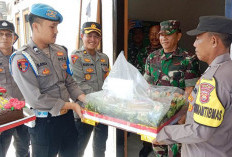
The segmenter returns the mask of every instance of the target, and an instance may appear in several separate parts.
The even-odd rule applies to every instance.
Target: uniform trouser
[[[77,147],[77,132],[75,126],[73,114],[73,111],[69,111],[67,114],[55,117],[51,117],[50,113],[47,118],[37,118],[35,127],[31,128],[29,128],[29,132],[31,137],[32,149],[32,156],[35,157],[56,157],[58,153],[60,157],[76,157],[78,148]]]
[[[12,136],[14,136],[14,146],[16,150],[16,157],[27,157],[31,156],[29,154],[30,137],[28,131],[28,127],[24,125],[22,125],[15,128],[2,132],[0,136],[0,157],[5,157],[8,150],[11,142]]]
[[[76,126],[78,133],[78,157],[82,157],[84,154],[85,149],[87,145],[91,135],[91,133],[94,129],[93,136],[93,156],[96,157],[104,157],[105,155],[106,145],[106,141],[108,137],[108,127],[107,125],[99,124],[98,125],[94,127],[90,125],[80,122],[82,121],[78,118],[76,118],[75,121]]]

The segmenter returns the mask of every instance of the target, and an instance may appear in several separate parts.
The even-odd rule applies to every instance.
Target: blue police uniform
[[[46,49],[39,49],[34,41],[30,40],[27,45],[23,46],[20,50],[14,53],[11,57],[10,61],[12,74],[24,97],[26,102],[33,108],[37,117],[35,127],[29,129],[31,140],[33,157],[54,157],[58,155],[64,157],[73,157],[77,155],[77,131],[75,127],[74,119],[72,111],[63,112],[62,108],[70,98],[74,101],[83,93],[79,88],[75,81],[72,78],[69,69],[69,63],[66,48],[56,44],[49,44]],[[51,21],[55,21],[62,22],[62,17],[60,13],[48,5],[40,4],[34,4],[31,8],[31,13],[29,16],[29,21],[35,16]]]

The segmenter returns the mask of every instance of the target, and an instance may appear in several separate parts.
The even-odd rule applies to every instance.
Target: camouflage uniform
[[[138,67],[137,67],[141,73],[142,74],[144,74],[145,70],[145,66],[147,57],[153,52],[163,47],[160,46],[156,48],[154,48],[150,45],[148,45],[148,46],[142,49],[140,53],[138,53],[137,57],[137,61]]]
[[[139,46],[136,46],[136,45],[132,43],[132,45],[131,43],[128,49],[128,62],[132,64],[134,66],[141,72],[142,72],[142,68],[139,63],[138,58],[138,57],[140,54],[144,54],[143,51],[144,51],[143,49],[143,45]]]
[[[199,75],[199,69],[198,60],[195,54],[186,51],[179,47],[173,52],[165,53],[163,48],[153,52],[148,57],[146,61],[144,78],[151,84],[157,85],[178,87],[184,90],[186,87],[190,87],[194,86],[198,79]],[[168,146],[170,147],[164,146],[154,146],[153,148],[155,153],[157,157],[178,157],[181,155],[180,152],[181,144],[173,144]],[[181,32],[180,27],[180,22],[175,20],[167,20],[169,21],[164,21],[160,23],[161,29],[159,34],[170,35],[177,32]]]
[[[166,56],[163,49],[160,49],[150,54],[146,60],[145,71],[144,77],[150,84],[168,86],[174,86],[183,89],[186,87],[194,86],[196,82],[199,75],[198,72],[198,61],[196,55],[188,52],[179,47],[175,50],[175,51],[171,53],[169,57],[166,57]]]

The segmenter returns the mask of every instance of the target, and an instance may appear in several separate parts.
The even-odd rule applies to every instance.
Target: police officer
[[[85,94],[87,94],[98,91],[102,90],[103,83],[109,72],[109,60],[106,54],[100,52],[96,50],[101,40],[101,25],[95,22],[87,22],[83,24],[82,29],[81,37],[83,42],[83,46],[80,50],[76,50],[72,52],[71,59],[72,60],[70,64],[73,72],[73,77],[77,82],[80,87]],[[94,130],[93,139],[93,153],[94,157],[104,157],[106,148],[106,142],[108,135],[108,126],[101,124],[99,124],[95,127],[81,122],[81,120],[77,118],[76,121],[76,127],[78,131],[78,147],[79,151],[78,156],[83,156],[84,152],[89,140],[92,130]]]
[[[18,35],[15,33],[15,29],[13,24],[12,23],[5,20],[0,20],[0,86],[6,88],[9,95],[14,98],[18,98],[19,100],[23,100],[23,97],[20,91],[12,77],[9,71],[9,60],[10,56],[15,50],[13,46],[13,45],[16,41],[18,39]],[[29,147],[30,139],[28,131],[28,127],[24,125],[22,125],[15,128],[5,131],[0,134],[0,157],[5,157],[11,141],[12,135],[14,136],[14,145],[16,149],[16,157],[25,157],[29,156]]]
[[[231,144],[232,136],[232,125],[231,121],[232,117],[232,104],[231,100],[232,86],[232,76],[231,72],[232,62],[230,58],[229,51],[232,40],[232,20],[221,16],[202,16],[196,29],[195,29],[186,33],[189,35],[197,37],[194,43],[195,50],[198,58],[208,64],[209,66],[198,81],[194,89],[188,99],[189,103],[189,110],[188,108],[186,123],[182,125],[166,126],[160,131],[157,137],[153,142],[156,144],[161,144],[182,143],[182,156],[194,157],[198,156],[211,157],[230,157],[232,154],[232,142]]]
[[[56,10],[50,6],[43,4],[35,4],[31,6],[31,10],[29,16],[29,20],[32,30],[32,37],[28,44],[12,55],[10,61],[13,78],[21,90],[26,102],[32,107],[37,117],[35,127],[29,129],[32,145],[32,153],[34,157],[49,157],[56,156],[58,153],[60,156],[73,157],[77,155],[77,132],[75,126],[73,114],[73,109],[82,118],[81,107],[76,103],[69,102],[70,97],[74,101],[78,99],[84,102],[85,96],[71,76],[67,54],[67,48],[55,44],[56,38],[58,32],[57,28],[58,24],[62,22],[63,19],[61,14]]]
[[[193,53],[188,52],[177,45],[182,36],[180,28],[180,22],[176,20],[168,20],[160,23],[161,29],[159,33],[160,35],[160,41],[162,48],[150,54],[147,59],[145,67],[145,72],[144,77],[150,84],[166,86],[173,86],[178,87],[186,91],[186,95],[189,95],[198,79],[199,73],[198,74],[199,69],[198,62],[196,55]],[[154,147],[155,153],[156,151],[157,156],[165,156],[162,154],[167,154],[167,147],[156,146],[158,147]],[[159,150],[163,149],[163,151]],[[166,153],[162,152],[165,151]]]

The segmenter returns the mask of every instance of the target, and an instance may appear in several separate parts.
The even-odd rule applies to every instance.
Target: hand
[[[128,20],[128,33],[129,31],[129,30],[133,28],[135,26],[135,22],[131,20]]]
[[[178,124],[185,124],[186,116],[186,114],[184,114],[180,119],[178,122]]]
[[[152,142],[152,144],[157,145],[165,145],[165,143],[159,142],[158,143],[156,137]]]
[[[73,109],[77,114],[80,118],[84,118],[81,112],[83,109],[79,104],[75,103],[72,104],[75,104]]]

